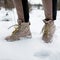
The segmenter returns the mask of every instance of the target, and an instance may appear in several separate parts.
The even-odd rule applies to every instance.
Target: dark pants
[[[17,11],[18,17],[18,23],[22,22],[21,21],[25,22],[29,22],[29,11],[28,4],[28,0],[13,0],[15,6]]]
[[[25,22],[29,22],[29,9],[28,4],[28,0],[22,0],[23,10],[24,14]]]
[[[53,0],[53,20],[56,20],[57,10],[57,0]]]
[[[56,20],[57,10],[57,0],[42,0],[44,9],[45,15],[46,20],[47,19]]]

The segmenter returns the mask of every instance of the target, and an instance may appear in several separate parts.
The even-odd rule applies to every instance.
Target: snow
[[[35,4],[42,4],[42,0],[28,0],[30,3]]]
[[[17,17],[16,10],[14,9],[11,11],[8,10],[8,11],[5,11],[3,8],[0,12],[0,60],[60,60],[60,16],[59,18],[60,14],[60,11],[58,11],[57,16],[57,20],[55,21],[56,29],[54,36],[51,43],[46,43],[41,39],[42,35],[41,30],[44,24],[42,20],[45,18],[44,13],[44,11],[43,10],[33,9],[30,13],[30,20],[31,24],[30,27],[32,35],[32,38],[30,39],[25,39],[27,38],[23,39],[18,40],[20,41],[9,42],[4,39],[5,37],[11,34],[11,32],[15,29],[13,27],[9,29],[8,28],[13,25],[16,24]],[[7,13],[6,12],[9,12],[9,15],[8,16],[4,15]],[[1,20],[6,20],[4,19],[8,19],[11,21],[3,21]]]

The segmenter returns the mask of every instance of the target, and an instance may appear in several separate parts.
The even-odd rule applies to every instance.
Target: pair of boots
[[[13,40],[18,40],[22,37],[31,37],[30,26],[29,28],[30,23],[29,23],[21,22],[23,23],[19,23],[19,24],[12,33],[11,36],[6,37],[6,40],[15,41]],[[51,38],[52,39],[55,29],[54,21],[52,20],[46,19],[42,21],[45,23],[45,24],[42,30],[43,31],[43,35],[42,38],[46,43],[50,42]]]

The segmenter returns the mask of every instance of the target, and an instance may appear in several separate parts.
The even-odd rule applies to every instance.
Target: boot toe
[[[21,40],[19,38],[10,36],[8,36],[4,39],[8,41],[12,41]]]

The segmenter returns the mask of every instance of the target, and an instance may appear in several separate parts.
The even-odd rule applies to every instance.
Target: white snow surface
[[[17,16],[16,11],[15,10],[9,11],[10,10],[6,11],[5,11],[3,8],[0,12],[0,60],[60,60],[60,11],[58,11],[57,16],[57,20],[55,21],[56,29],[54,36],[51,43],[46,43],[42,40],[41,36],[42,38],[41,30],[44,24],[42,20],[45,18],[44,13],[44,11],[43,10],[33,9],[30,13],[30,20],[31,24],[30,27],[32,35],[32,37],[33,38],[29,39],[24,38],[26,39],[21,39],[18,41],[9,42],[5,40],[5,37],[11,34],[11,32],[15,29],[13,27],[9,29],[8,28],[13,25],[16,24]],[[6,20],[4,19],[8,19],[11,20],[7,22],[5,21],[1,21],[2,20]],[[9,15],[7,16],[5,16],[6,12],[9,12]]]
[[[30,3],[35,4],[42,4],[42,0],[28,0]]]

